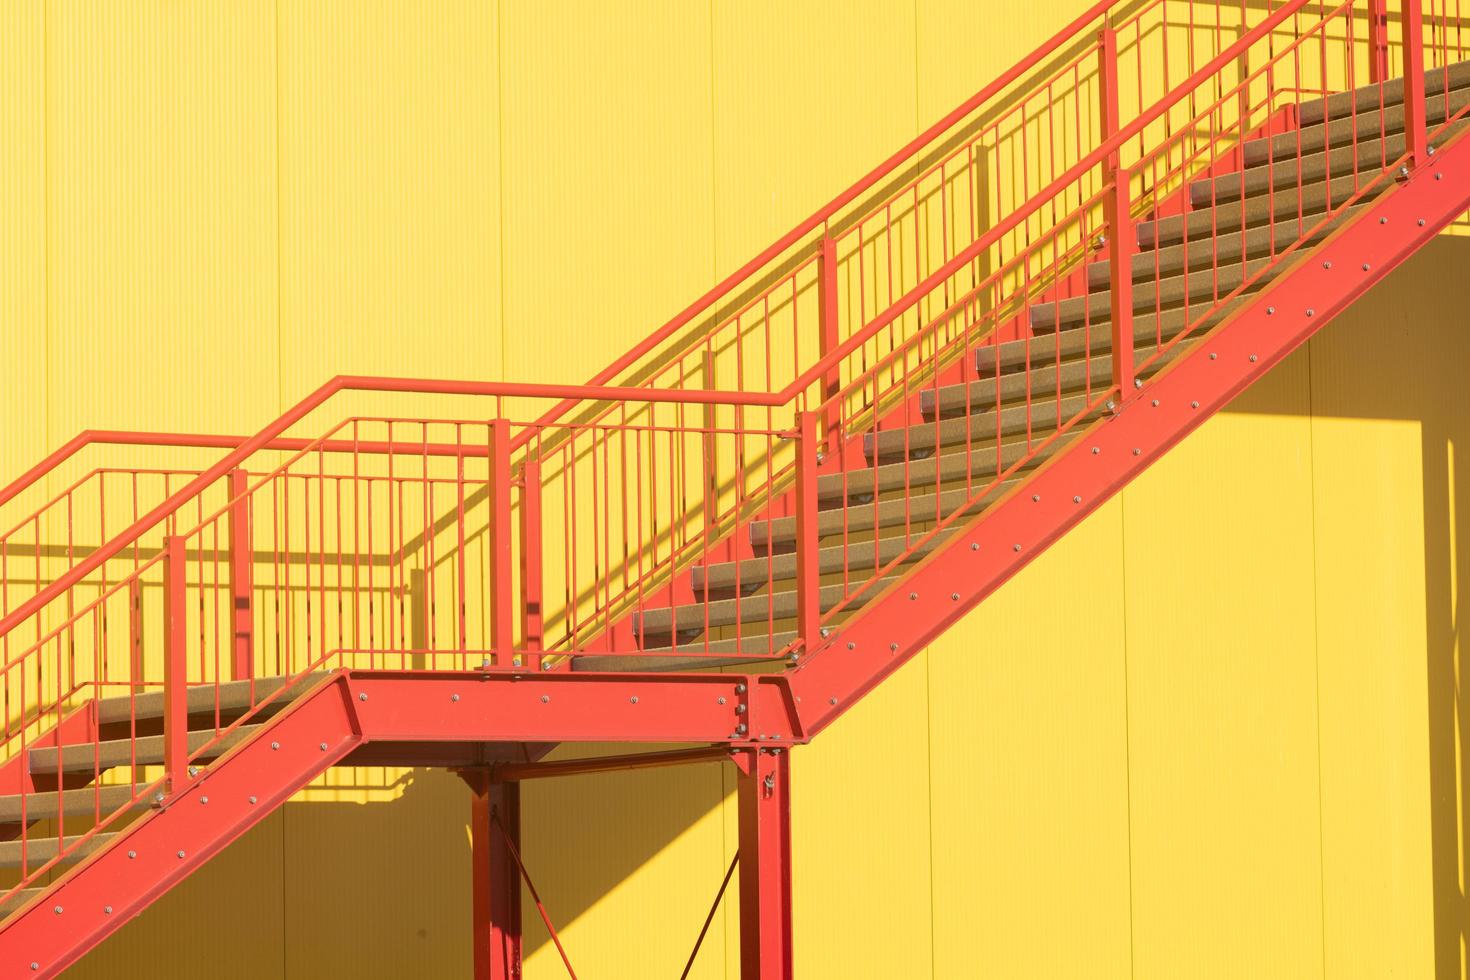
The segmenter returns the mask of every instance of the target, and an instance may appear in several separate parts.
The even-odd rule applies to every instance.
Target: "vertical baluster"
[[[185,539],[177,534],[165,537],[163,558],[165,639],[164,648],[164,761],[168,792],[178,792],[188,784],[188,738],[186,596],[186,576]]]
[[[1422,8],[1422,0],[1404,0],[1402,13],[1404,86],[1403,86],[1406,150],[1410,158],[1409,167],[1416,167],[1426,160],[1426,137]]]
[[[1129,195],[1129,171],[1121,165],[1121,147],[1106,155],[1104,166],[1105,195],[1104,202],[1104,218],[1109,247],[1109,279],[1111,294],[1111,317],[1113,385],[1118,390],[1120,403],[1134,392],[1134,349],[1132,277],[1132,257],[1136,248],[1137,234],[1131,214]],[[1105,143],[1119,131],[1119,105],[1116,31],[1107,25],[1101,33],[1100,56],[1101,136]]]
[[[1369,59],[1369,80],[1374,83],[1382,83],[1388,79],[1388,25],[1387,0],[1368,0],[1368,37]]]
[[[520,567],[523,597],[522,602],[522,627],[523,645],[532,661],[529,665],[534,669],[541,669],[539,652],[543,649],[544,617],[542,555],[542,504],[541,465],[539,456],[527,455],[522,470],[521,507],[520,515],[521,531]]]
[[[823,359],[840,345],[838,319],[837,261],[835,241],[825,234],[820,243],[818,267],[819,336],[819,354]],[[823,437],[828,451],[835,451],[840,428],[840,407],[837,397],[841,390],[841,376],[840,365],[834,364],[824,375],[821,392]]]
[[[231,470],[228,479],[229,506],[228,513],[229,569],[233,627],[232,677],[237,680],[253,678],[253,567],[251,547],[250,501],[246,493],[248,486],[248,475],[243,469]]]
[[[818,438],[817,413],[805,411],[797,415],[796,466],[796,560],[797,630],[804,654],[812,652],[820,640],[820,603],[817,453],[820,445]]]
[[[491,611],[491,646],[495,664],[499,666],[510,666],[513,641],[511,551],[511,515],[509,445],[509,424],[504,418],[490,421],[489,443],[490,520],[488,532]]]

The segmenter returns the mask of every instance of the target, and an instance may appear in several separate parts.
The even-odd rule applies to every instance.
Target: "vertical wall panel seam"
[[[718,189],[718,161],[716,65],[716,0],[708,0],[709,130],[711,154],[710,167],[711,253],[710,282],[717,282],[720,276],[720,267],[718,221],[719,204]],[[728,771],[731,763],[718,765],[720,822],[720,859],[716,874],[723,876],[731,853],[728,806],[729,793],[733,791],[733,778]],[[720,975],[730,980],[731,940],[727,911],[723,908],[719,913],[721,948]],[[732,899],[727,893],[726,903]],[[738,838],[735,845],[738,852]]]
[[[282,58],[280,0],[274,0],[274,60],[275,102],[276,242],[277,396],[277,412],[285,412],[285,347],[283,331],[283,185],[282,140],[283,124],[282,101]],[[288,802],[279,808],[279,832],[282,890],[279,911],[281,922],[281,975],[284,980],[289,976],[289,917],[287,913],[287,899],[290,893],[287,828]]]
[[[276,176],[276,278],[277,358],[277,413],[283,413],[286,409],[283,320],[283,185],[282,140],[283,126],[281,73],[282,75],[280,0],[275,0],[274,9],[275,77],[275,126],[276,144],[275,148]]]
[[[1120,558],[1123,690],[1125,809],[1125,855],[1128,872],[1128,905],[1129,977],[1136,977],[1136,918],[1134,904],[1134,859],[1132,847],[1131,714],[1131,686],[1129,680],[1129,650],[1128,609],[1126,509],[1124,502],[1128,489],[1119,494],[1117,506],[1119,514],[1118,525]]]
[[[1317,541],[1315,470],[1315,406],[1313,394],[1314,376],[1311,354],[1314,344],[1310,341],[1303,347],[1307,376],[1307,453],[1311,544],[1312,606],[1315,711],[1319,862],[1319,928],[1322,977],[1326,980],[1328,975],[1327,964],[1325,857],[1325,800],[1323,790],[1322,733],[1322,697],[1320,663],[1321,656],[1320,633],[1320,603],[1317,563],[1318,548]]]
[[[929,977],[937,977],[937,908],[935,855],[934,794],[933,722],[934,718],[932,702],[932,676],[930,650],[926,648],[920,655],[924,676],[925,716],[925,792],[928,863],[929,927]],[[916,137],[923,125],[921,102],[921,39],[919,19],[919,0],[914,0],[912,8],[914,71],[913,101],[914,111],[913,133]],[[916,160],[915,171],[922,169]]]
[[[42,0],[43,31],[41,90],[42,94],[43,252],[43,294],[42,301],[43,323],[43,355],[42,428],[44,439],[44,449],[49,450],[53,444],[51,392],[53,384],[51,364],[52,339],[51,308],[52,191],[50,141],[49,11],[51,0]],[[52,478],[48,476],[45,482],[48,500],[53,497],[55,489]]]
[[[500,325],[500,376],[507,377],[509,362],[508,329],[506,299],[508,288],[506,257],[507,251],[505,189],[507,164],[505,146],[505,47],[503,38],[506,28],[504,2],[497,0],[496,11],[497,124],[497,188]]]

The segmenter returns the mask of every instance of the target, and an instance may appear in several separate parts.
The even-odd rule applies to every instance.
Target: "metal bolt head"
[[[1072,499],[1074,504],[1080,504],[1082,499],[1079,495],[1075,495]]]
[[[136,859],[138,853],[134,850],[130,850],[126,853],[129,860]]]
[[[1305,310],[1305,315],[1310,318],[1314,316],[1315,312],[1314,308],[1309,308]]]
[[[1218,356],[1217,352],[1210,352],[1208,356],[1211,361],[1215,360]]]
[[[1097,455],[1101,453],[1100,447],[1093,447],[1091,451],[1093,455]]]
[[[365,692],[361,692],[359,695],[359,701],[364,702],[368,701],[368,694]]]
[[[53,910],[56,915],[60,915],[63,914],[63,907],[59,905],[56,905]]]
[[[736,714],[744,714],[747,710],[747,706],[743,704],[737,704],[734,709]]]
[[[197,776],[199,771],[198,767],[194,766],[188,766],[187,769],[188,775],[191,777]]]
[[[1362,263],[1362,271],[1370,271],[1370,263]]]
[[[328,748],[328,743],[322,741],[319,745],[319,750],[325,752]]]
[[[450,699],[452,703],[457,703],[460,699],[460,695],[456,693],[452,694],[451,695]]]
[[[280,749],[280,743],[277,741],[273,741],[271,744],[271,750],[275,751]]]
[[[854,650],[856,646],[856,643],[852,641],[847,641],[846,647],[849,651]]]
[[[638,704],[639,700],[638,696],[634,695],[635,696],[631,696],[629,700],[631,704]]]
[[[1409,173],[1407,166],[1401,166],[1399,170],[1400,176],[1407,176]]]
[[[1141,448],[1135,447],[1133,450],[1133,456],[1141,456]]]
[[[1022,550],[1022,546],[1018,543],[1013,546],[1013,551],[1018,553]]]
[[[979,546],[978,542],[972,542],[970,545],[970,550],[973,552],[978,552],[980,546]]]
[[[257,798],[254,794],[248,797],[248,803],[254,806],[257,802]]]
[[[1389,222],[1387,217],[1380,217],[1379,222],[1380,225],[1385,225]]]
[[[837,703],[837,699],[834,695],[833,697],[829,697],[828,702],[829,700],[829,705],[835,706]]]
[[[830,628],[826,627],[821,627],[819,631],[821,637],[825,639],[829,637],[831,632]]]
[[[207,805],[210,799],[206,796],[202,796],[200,800],[201,805]]]
[[[1160,406],[1160,401],[1157,399],[1153,399],[1151,402],[1151,406],[1156,408]]]
[[[1116,406],[1115,402],[1112,400],[1108,400],[1105,407],[1110,411],[1115,410]]]
[[[1426,151],[1427,155],[1432,156],[1434,155],[1436,151],[1434,146],[1430,145],[1431,146],[1426,147]]]
[[[182,860],[186,857],[184,849],[177,851],[177,858]]]
[[[748,730],[747,724],[741,723],[736,725],[736,734],[745,734]]]
[[[30,969],[33,971],[39,971],[39,966],[38,962],[30,962]]]
[[[738,694],[743,694],[747,692],[747,687],[745,683],[738,683],[735,688],[735,692]]]
[[[540,668],[543,671],[547,671],[551,669],[551,664],[547,661],[542,661]]]
[[[111,915],[113,911],[113,907],[109,905],[106,905],[103,910],[105,915]]]
[[[1421,218],[1417,220],[1417,226],[1423,227],[1426,223],[1425,219]]]
[[[1442,173],[1437,172],[1435,175],[1435,180],[1438,181],[1442,180]]]
[[[1039,503],[1040,499],[1041,499],[1039,494],[1033,494],[1031,499],[1035,503]]]
[[[1191,409],[1197,409],[1199,406],[1199,401],[1191,401]]]
[[[722,705],[727,704],[727,699],[723,696],[719,696],[717,699],[717,704]]]
[[[896,652],[900,648],[896,642],[892,642],[888,645],[891,652]]]
[[[1135,389],[1141,389],[1143,385],[1143,379],[1135,378],[1133,382]]]
[[[1249,357],[1249,361],[1254,364],[1258,359],[1256,354],[1250,354]]]
[[[1276,311],[1274,306],[1268,306],[1266,310],[1267,315],[1274,315]]]
[[[544,704],[549,703],[550,699],[549,695],[540,695],[540,702]]]
[[[1329,271],[1332,267],[1332,264],[1330,260],[1323,262],[1323,268]]]
[[[951,601],[958,601],[960,597],[959,593],[956,592],[951,594]]]

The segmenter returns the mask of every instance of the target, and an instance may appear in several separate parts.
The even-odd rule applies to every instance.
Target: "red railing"
[[[110,504],[99,503],[96,546],[67,550],[62,573],[5,608],[6,753],[13,759],[40,747],[66,758],[74,779],[100,786],[105,770],[134,787],[126,804],[94,794],[91,835],[117,824],[133,804],[169,789],[285,701],[291,686],[328,667],[565,669],[580,657],[615,654],[782,659],[799,656],[1006,492],[1098,418],[1148,394],[1148,379],[1283,268],[1460,125],[1470,90],[1451,69],[1465,55],[1442,3],[1422,25],[1409,9],[1395,50],[1372,3],[1190,4],[1160,0],[1129,9],[1102,3],[583,387],[338,377],[204,470],[168,477],[159,500],[109,538]],[[312,440],[289,435],[345,390],[477,398],[484,407],[466,418],[351,418]],[[1426,62],[1407,82],[1414,111],[1394,117],[1390,90],[1315,102]],[[100,502],[111,471],[97,470],[28,520],[34,531],[94,484]],[[69,839],[21,870],[25,884],[87,842]],[[120,767],[97,758],[103,738],[125,739],[134,754]],[[138,759],[139,738],[163,738],[163,772]],[[554,403],[533,424],[506,421],[533,401]],[[1273,217],[1260,223],[1239,199],[1244,187]],[[163,722],[137,706],[162,692]],[[47,791],[27,776],[17,793]]]

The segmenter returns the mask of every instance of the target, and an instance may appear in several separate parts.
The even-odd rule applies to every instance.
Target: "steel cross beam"
[[[64,877],[47,893],[10,919],[0,933],[0,976],[55,976],[331,766],[358,758],[375,744],[387,745],[402,764],[443,764],[440,746],[467,743],[545,743],[560,741],[703,742],[727,745],[743,757],[767,746],[788,746],[805,741],[785,678],[774,676],[528,673],[493,670],[449,672],[408,671],[334,672],[266,723],[253,737],[226,753]],[[517,778],[536,771],[510,768],[508,780],[495,779],[490,768],[465,774],[477,796],[472,808],[475,858],[491,871],[476,892],[477,959],[493,978],[518,961],[517,886],[493,821],[497,813],[507,829],[518,825]],[[688,760],[711,758],[711,749],[702,749]],[[786,758],[785,752],[760,754],[760,759]]]
[[[1122,403],[1121,411],[1090,426],[1049,465],[915,567],[905,579],[878,596],[799,665],[786,672],[806,737],[813,737],[867,693],[1297,347],[1470,207],[1470,139],[1463,136],[1440,148],[1315,249],[1307,250],[1274,284]]]

